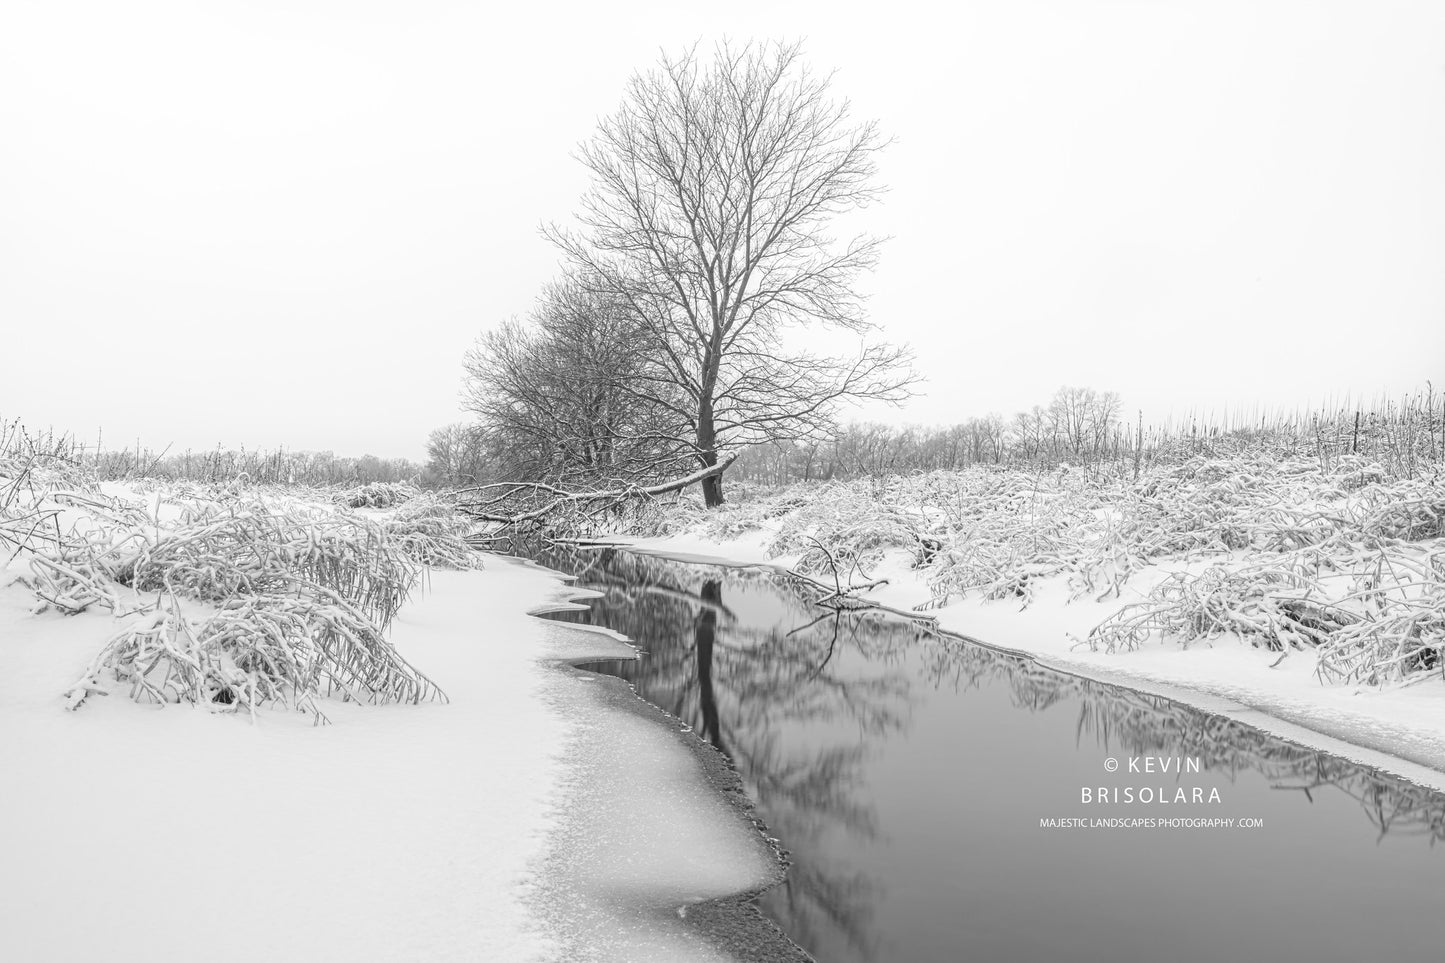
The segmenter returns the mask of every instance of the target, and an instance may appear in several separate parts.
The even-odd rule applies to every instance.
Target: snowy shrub
[[[15,423],[0,423],[0,569],[16,555],[34,545],[55,543],[60,537],[59,508],[50,497],[56,491],[94,492],[95,488],[94,476],[69,456],[68,442],[64,440],[31,438]]]
[[[577,506],[564,519],[559,519],[556,528],[570,534],[593,537],[624,533],[646,537],[663,537],[680,533],[694,527],[705,515],[700,501],[689,494],[678,493],[652,498],[635,498],[609,505]]]
[[[259,500],[240,505],[220,506],[190,517],[187,522],[145,544],[115,569],[115,581],[142,592],[167,591],[206,601],[221,602],[238,595],[289,594],[317,585],[345,598],[385,627],[403,603],[419,577],[419,567],[389,540],[383,527],[355,515],[310,513],[297,509],[276,509]]]
[[[749,532],[758,530],[762,524],[762,519],[756,509],[735,508],[725,505],[711,513],[704,522],[701,529],[701,534],[711,540],[726,542],[737,538]]]
[[[341,492],[333,497],[333,501],[340,506],[350,508],[390,508],[404,503],[417,496],[418,490],[413,486],[407,484],[384,482],[374,482],[356,488]]]
[[[921,537],[920,561],[935,599],[930,605],[942,604],[952,597],[976,592],[985,598],[1031,600],[1034,585],[1041,579],[1066,573],[1073,580],[1088,572],[1082,564],[1092,539],[1111,546],[1117,542],[1117,521],[1103,509],[1097,493],[1085,488],[1081,479],[1072,476],[972,471],[926,476],[921,490],[912,495],[929,521]]]
[[[376,522],[389,541],[410,560],[429,567],[460,569],[481,568],[480,556],[471,548],[466,539],[471,527],[470,522],[446,504],[432,496],[420,496],[406,503],[392,516],[380,519]]]
[[[1293,606],[1310,585],[1306,578],[1284,567],[1234,569],[1223,565],[1211,565],[1199,574],[1176,573],[1154,589],[1146,602],[1128,604],[1091,632],[1088,641],[1094,647],[1111,651],[1137,648],[1156,634],[1186,643],[1234,634],[1276,650],[1286,647],[1300,648],[1304,640],[1299,630],[1312,632],[1305,620],[1296,617]]]
[[[420,501],[382,519],[236,490],[215,501],[196,490],[158,492],[152,507],[167,506],[178,519],[168,524],[134,503],[97,494],[49,492],[44,503],[52,512],[78,516],[69,533],[29,550],[30,576],[25,580],[43,608],[73,614],[100,606],[129,621],[106,645],[70,697],[75,708],[108,677],[130,683],[133,697],[147,700],[222,703],[252,709],[264,704],[287,704],[319,714],[313,699],[328,694],[372,702],[443,697],[434,685],[401,658],[384,637],[385,629],[417,583],[425,565],[472,567],[474,556],[465,541],[466,523],[439,502]]]
[[[1360,456],[1351,454],[1340,457],[1329,474],[1331,481],[1344,490],[1353,491],[1371,485],[1383,484],[1388,476],[1383,466]]]
[[[1355,510],[1356,524],[1361,535],[1372,538],[1413,541],[1445,537],[1445,486],[1423,482],[1413,482],[1388,486],[1372,486],[1364,491]]]
[[[1095,628],[1086,641],[1091,647],[1108,651],[1137,648],[1152,639],[1190,643],[1230,635],[1275,651],[1314,648],[1319,652],[1318,673],[1323,681],[1377,684],[1405,680],[1423,671],[1441,668],[1445,639],[1445,545],[1361,549],[1342,537],[1327,545],[1266,558],[1248,565],[1213,565],[1198,573],[1179,573],[1157,586],[1144,602],[1128,605]]]
[[[703,515],[701,534],[708,539],[720,541],[729,541],[747,533],[761,529],[766,521],[786,514],[806,504],[807,495],[803,492],[791,497],[786,493],[774,499],[756,500],[741,504],[728,503]]]
[[[138,701],[224,704],[251,712],[269,704],[288,705],[311,712],[319,723],[327,720],[315,703],[315,696],[339,694],[346,699],[365,702],[413,702],[444,697],[434,685],[402,659],[371,620],[340,597],[323,591],[311,595],[237,597],[224,602],[213,615],[188,619],[174,594],[167,594],[153,612],[120,630],[102,649],[80,681],[66,694],[70,709],[77,708],[93,693],[107,691],[102,677],[108,674],[131,686],[130,696]]]
[[[771,556],[800,554],[795,569],[806,574],[816,574],[829,570],[830,560],[840,566],[866,568],[876,562],[886,548],[918,545],[920,519],[889,500],[885,492],[865,481],[845,483],[825,483],[814,492],[814,497],[799,508],[789,512],[766,549]]]

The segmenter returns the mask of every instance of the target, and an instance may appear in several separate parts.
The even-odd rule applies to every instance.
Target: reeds
[[[50,434],[32,434],[16,421],[0,422],[0,568],[30,546],[43,543],[54,544],[60,537],[58,511],[55,506],[46,504],[46,495],[57,487],[91,488],[91,478],[69,457],[70,443],[67,437]]]
[[[480,556],[468,543],[467,538],[471,531],[471,523],[450,505],[434,497],[423,495],[410,500],[394,513],[375,520],[386,537],[409,559],[424,566],[457,569],[481,568]]]
[[[781,514],[782,523],[766,549],[771,556],[796,554],[800,556],[794,567],[799,573],[813,575],[831,571],[836,566],[865,569],[878,562],[884,549],[915,544],[921,517],[898,504],[882,502],[877,485],[825,485],[814,488],[813,497]]]
[[[1445,489],[1419,479],[1385,483],[1373,481],[1346,494],[1337,473],[1316,477],[1323,487],[1302,494],[1314,495],[1314,505],[1262,505],[1234,520],[1247,559],[1222,561],[1198,571],[1179,572],[1155,587],[1144,602],[1126,606],[1090,632],[1086,644],[1110,651],[1136,648],[1151,639],[1189,643],[1231,635],[1275,651],[1315,649],[1319,655],[1317,671],[1323,682],[1377,684],[1419,680],[1433,670],[1445,670],[1445,530]]]
[[[131,501],[59,486],[79,480],[69,471],[53,471],[41,484],[34,457],[22,462],[11,452],[0,468],[11,495],[0,503],[0,521],[31,569],[23,580],[37,596],[36,612],[51,608],[67,615],[104,608],[124,621],[67,696],[72,709],[115,682],[128,684],[132,698],[161,703],[186,701],[239,712],[277,703],[304,710],[325,721],[317,700],[327,696],[366,702],[409,702],[446,698],[434,684],[403,659],[385,638],[385,630],[428,566],[474,567],[473,557],[464,540],[466,522],[434,499],[410,503],[393,517],[372,517],[290,497],[262,496],[246,486],[193,486],[157,491],[150,511]]]
[[[386,536],[385,528],[357,515],[310,512],[297,508],[276,508],[257,498],[239,503],[215,505],[148,543],[115,569],[115,581],[142,592],[171,592],[204,601],[221,602],[240,595],[290,595],[318,586],[345,598],[384,628],[415,586],[420,566]]]
[[[337,493],[332,499],[335,503],[344,507],[381,509],[395,507],[409,501],[419,493],[413,485],[381,482],[373,482],[359,487]]]
[[[107,675],[130,685],[130,697],[138,701],[224,705],[254,713],[257,708],[276,703],[311,712],[318,723],[327,721],[315,699],[338,694],[344,699],[362,702],[414,702],[445,698],[439,689],[395,652],[376,624],[343,598],[323,589],[293,596],[241,596],[227,600],[214,613],[198,618],[187,617],[174,593],[165,593],[159,605],[144,618],[134,621],[111,638],[67,696],[69,708],[79,708],[92,693],[105,692]]]
[[[90,516],[98,523],[32,558],[30,584],[43,603],[72,614],[97,604],[133,619],[106,644],[69,695],[70,708],[77,708],[109,678],[130,684],[131,697],[145,701],[206,703],[251,711],[266,704],[287,704],[324,719],[315,699],[329,695],[365,702],[411,702],[445,697],[433,683],[406,662],[385,639],[385,629],[417,583],[423,561],[412,554],[442,558],[456,543],[418,531],[405,541],[391,539],[383,525],[361,516],[270,503],[256,498],[209,502],[187,496],[180,523],[168,529],[149,516],[139,520],[93,500]],[[188,614],[181,600],[209,603],[210,607]]]

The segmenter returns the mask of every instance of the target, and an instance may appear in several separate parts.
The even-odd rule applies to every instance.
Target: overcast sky
[[[570,152],[619,101],[627,75],[698,39],[803,38],[810,63],[836,72],[833,89],[897,140],[879,160],[889,195],[868,222],[892,239],[868,287],[873,319],[919,354],[927,394],[890,419],[930,425],[1041,403],[1062,383],[1113,389],[1149,416],[1237,404],[1289,405],[1445,383],[1445,2],[1005,1],[941,5],[800,3],[508,5],[398,2],[7,3],[0,14],[0,415],[125,445],[318,449],[420,458],[428,430],[457,419],[461,356],[480,331],[525,310],[558,263],[537,225],[569,218],[586,180]]]

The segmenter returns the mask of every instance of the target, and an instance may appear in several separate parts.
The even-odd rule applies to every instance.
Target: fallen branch
[[[651,497],[677,491],[723,473],[737,457],[736,452],[725,455],[716,465],[706,467],[685,477],[645,487],[631,486],[601,491],[573,493],[538,484],[512,485],[513,489],[541,490],[560,493],[549,502],[532,510],[510,515],[487,511],[459,504],[457,509],[476,521],[496,523],[504,527],[514,527],[536,522],[564,508],[579,507],[600,502],[620,503],[626,499]],[[482,489],[465,489],[466,493]]]

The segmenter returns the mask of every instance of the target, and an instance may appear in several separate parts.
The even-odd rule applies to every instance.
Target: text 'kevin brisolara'
[[[1160,788],[1127,786],[1123,787],[1081,787],[1081,802],[1085,804],[1111,803],[1116,804],[1217,804],[1222,801],[1217,788],[1191,787]]]

